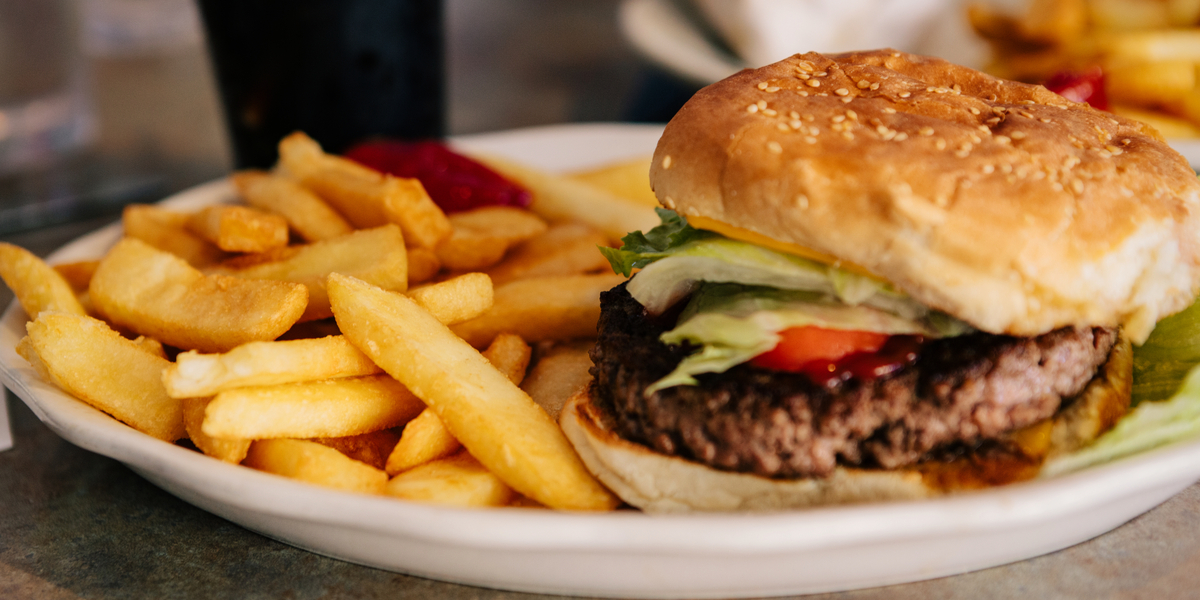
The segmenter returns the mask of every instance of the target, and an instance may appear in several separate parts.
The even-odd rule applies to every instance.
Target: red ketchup
[[[893,373],[904,367],[915,363],[924,340],[923,336],[913,335],[893,335],[877,352],[864,352],[851,354],[836,360],[816,360],[803,365],[799,371],[809,377],[814,383],[826,387],[834,387],[840,383],[853,379],[868,381]]]
[[[1101,110],[1108,110],[1109,105],[1105,89],[1105,79],[1104,74],[1100,67],[1093,67],[1083,71],[1064,71],[1056,73],[1046,80],[1043,85],[1048,89],[1076,102],[1086,102],[1094,108]]]
[[[382,140],[362,143],[353,147],[345,153],[346,157],[361,164],[392,175],[419,179],[434,201],[447,213],[463,211],[486,206],[504,206],[525,207],[531,203],[531,195],[529,191],[509,181],[479,162],[454,152],[441,143],[433,141],[407,142]]]

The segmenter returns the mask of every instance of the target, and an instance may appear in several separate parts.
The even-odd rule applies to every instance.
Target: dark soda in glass
[[[443,9],[441,0],[198,0],[208,39],[238,168],[269,167],[276,162],[278,140],[299,129],[318,141],[329,152],[340,152],[357,142],[374,137],[406,139],[440,138],[445,134]]]

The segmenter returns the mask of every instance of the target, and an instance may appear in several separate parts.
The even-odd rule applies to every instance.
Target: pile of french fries
[[[620,283],[595,246],[611,244],[629,229],[648,228],[656,220],[645,194],[622,191],[646,186],[649,158],[567,178],[484,157],[485,161],[534,193],[532,208],[488,207],[446,216],[416,180],[387,176],[325,151],[301,132],[281,141],[279,166],[271,172],[247,171],[232,175],[242,204],[214,205],[189,215],[153,205],[128,206],[122,217],[124,237],[99,260],[50,266],[23,248],[0,243],[0,274],[30,319],[17,350],[40,377],[139,431],[170,443],[187,439],[195,449],[220,460],[324,486],[455,506],[537,506],[573,510],[610,510],[618,501],[587,472],[555,422],[562,402],[588,381],[587,338],[595,335],[599,293]]]
[[[973,28],[992,45],[994,57],[987,70],[1001,77],[1039,84],[1056,73],[1100,67],[1105,74],[1107,95],[1113,112],[1147,122],[1169,138],[1200,137],[1200,0],[1030,0],[1023,14],[1012,16],[990,8],[984,3],[971,4],[967,12]]]

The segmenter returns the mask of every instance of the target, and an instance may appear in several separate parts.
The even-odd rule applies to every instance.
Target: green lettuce
[[[619,249],[600,246],[600,250],[610,263],[614,271],[628,277],[634,268],[641,268],[669,255],[678,249],[694,241],[717,236],[718,234],[693,228],[676,212],[661,208],[654,208],[662,223],[644,234],[640,231],[633,231],[622,238],[623,246]]]

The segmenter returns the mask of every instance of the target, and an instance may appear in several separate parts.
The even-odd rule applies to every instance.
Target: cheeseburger
[[[666,126],[649,172],[663,223],[652,231],[630,233],[622,248],[606,251],[612,266],[632,279],[603,295],[591,386],[567,403],[561,424],[591,470],[628,503],[649,510],[761,510],[827,503],[922,497],[1034,478],[1045,459],[1080,448],[1112,426],[1129,409],[1132,346],[1145,340],[1158,320],[1191,304],[1200,283],[1200,184],[1189,164],[1146,125],[1072,102],[1039,86],[1006,81],[937,59],[886,50],[835,55],[804,54],[733,76],[699,91]]]

